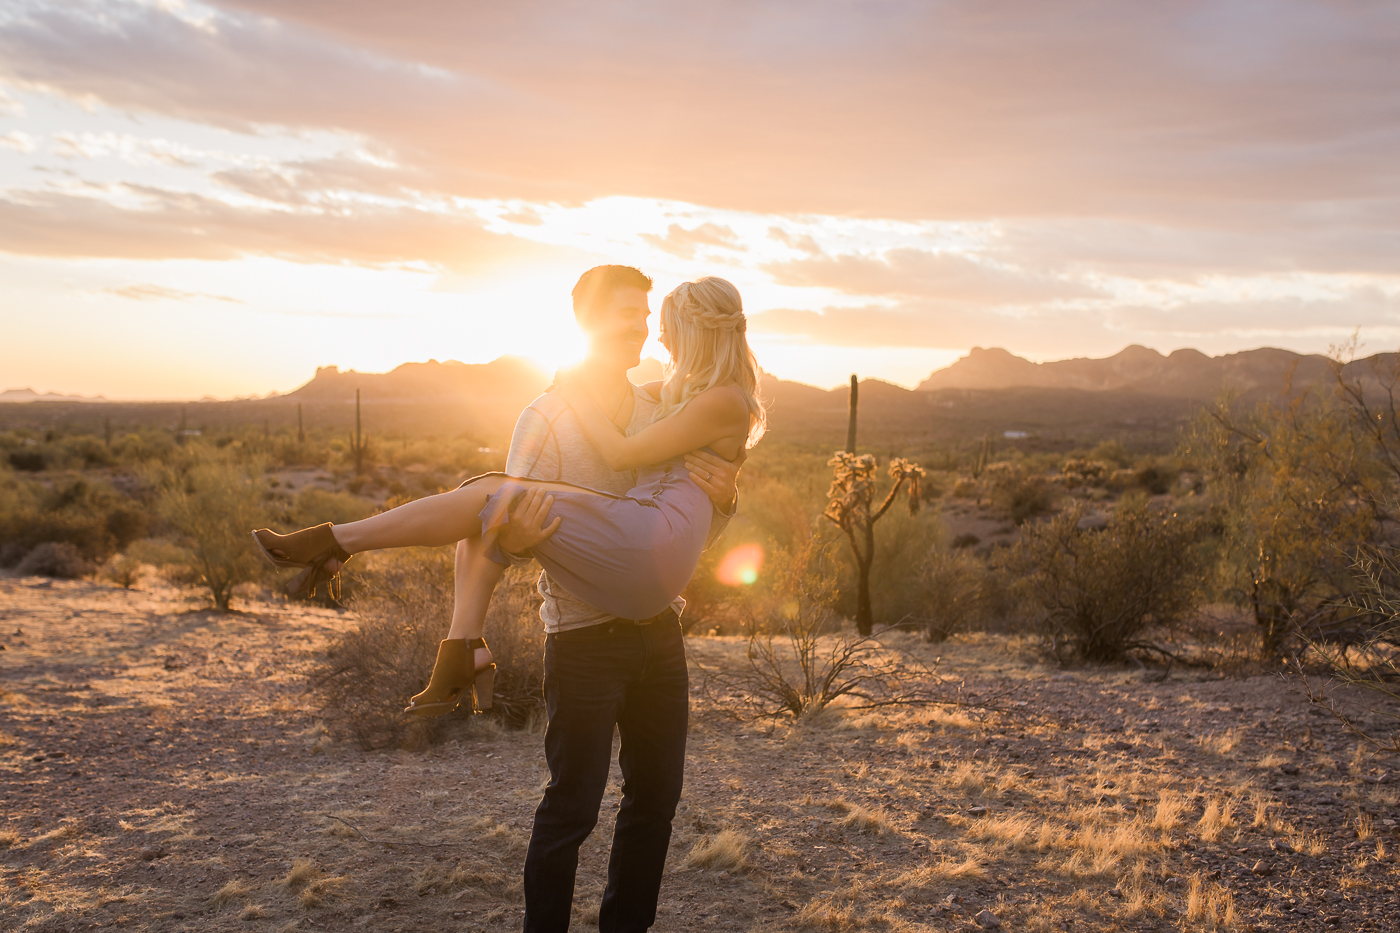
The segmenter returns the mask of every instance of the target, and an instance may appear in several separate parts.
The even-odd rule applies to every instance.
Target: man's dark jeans
[[[681,627],[671,612],[649,626],[615,621],[546,636],[544,690],[549,721],[544,744],[551,778],[537,811],[524,867],[525,933],[565,933],[569,926],[579,848],[595,826],[610,767],[614,724],[621,736],[619,762],[623,778],[623,796],[614,831],[607,882],[598,918],[601,933],[644,931],[653,924],[673,818],[681,794],[688,715],[688,678]]]

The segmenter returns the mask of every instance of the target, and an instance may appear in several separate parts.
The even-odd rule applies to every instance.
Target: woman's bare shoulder
[[[695,397],[691,404],[698,404],[707,410],[720,414],[736,417],[749,417],[749,400],[737,386],[727,385],[725,386],[712,386]]]

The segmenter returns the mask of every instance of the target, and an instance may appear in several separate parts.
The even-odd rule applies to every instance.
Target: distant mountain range
[[[1207,401],[1227,387],[1246,399],[1279,393],[1290,383],[1299,387],[1329,375],[1329,358],[1267,347],[1214,357],[1186,348],[1167,355],[1135,344],[1108,358],[1080,358],[1038,364],[999,348],[975,348],[948,367],[934,372],[911,393],[931,393],[943,390],[1039,389],[1126,393],[1170,399]],[[344,404],[361,389],[365,404],[443,402],[516,412],[550,385],[552,376],[524,358],[505,356],[486,364],[467,364],[455,361],[406,363],[387,373],[366,373],[330,366],[318,368],[310,381],[288,393],[266,398],[325,404]],[[785,407],[820,408],[845,406],[846,387],[824,389],[765,375],[763,394]],[[59,402],[109,402],[106,398],[36,392],[28,388],[0,392],[0,403]],[[875,379],[862,380],[862,401],[899,405],[912,391]],[[662,378],[662,364],[649,357],[628,374],[636,384]],[[1366,379],[1371,363],[1394,364],[1397,354],[1384,354],[1347,364],[1348,373]]]
[[[1206,400],[1228,387],[1244,395],[1281,391],[1291,379],[1295,385],[1305,385],[1329,374],[1330,360],[1320,354],[1304,355],[1281,349],[1264,348],[1213,357],[1192,349],[1177,350],[1167,355],[1135,344],[1113,356],[1099,359],[1079,358],[1038,364],[998,348],[976,348],[948,367],[934,372],[916,388],[920,391],[947,389],[1003,389],[1020,387],[1130,392],[1161,397]],[[1368,361],[1356,361],[1351,368]]]
[[[54,392],[39,394],[31,388],[22,389],[10,389],[0,392],[0,403],[25,403],[43,401],[82,402],[107,402],[103,396],[88,397],[73,395],[66,395]]]

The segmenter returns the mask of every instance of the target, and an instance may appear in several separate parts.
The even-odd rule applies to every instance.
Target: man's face
[[[594,307],[579,322],[589,341],[591,358],[606,362],[625,371],[638,365],[642,347],[647,338],[650,312],[647,293],[637,288],[628,287],[618,289]]]

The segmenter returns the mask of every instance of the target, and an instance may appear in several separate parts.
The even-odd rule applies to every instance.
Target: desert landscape
[[[703,690],[704,671],[740,663],[744,638],[693,637],[689,648],[695,689],[685,795],[676,821],[658,928],[673,930],[1128,930],[1390,930],[1400,909],[1396,764],[1346,736],[1278,676],[1058,667],[1023,639],[969,634],[935,647],[906,636],[901,645],[933,662],[954,703],[893,712],[830,711],[802,720],[735,720],[724,702]],[[3,926],[17,930],[505,930],[519,927],[521,859],[544,775],[538,729],[511,730],[486,717],[454,722],[438,743],[422,749],[369,751],[329,735],[306,691],[306,673],[331,637],[354,621],[342,612],[251,599],[234,615],[190,607],[187,595],[155,579],[130,590],[97,582],[9,576],[0,581],[4,654],[0,772]],[[618,792],[615,774],[595,836],[582,849],[575,917],[580,931],[595,921]]]
[[[353,0],[0,0],[0,932],[732,933],[1400,933],[1400,4],[1285,0],[1131,3],[1101,0],[507,3]],[[531,481],[550,485],[553,516],[515,493]],[[574,898],[564,882],[580,838]]]

